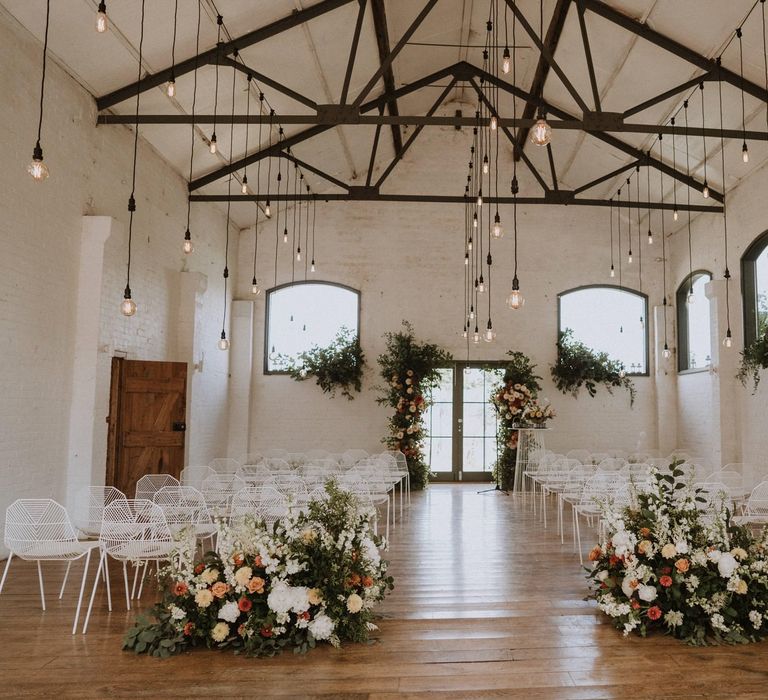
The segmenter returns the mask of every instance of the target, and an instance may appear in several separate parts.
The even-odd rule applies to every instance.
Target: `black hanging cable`
[[[192,182],[194,156],[195,138],[195,123],[198,68],[199,47],[201,20],[201,0],[198,0],[197,4],[198,8],[197,16],[195,54],[193,74],[193,94],[191,112],[191,132],[190,153],[188,182]],[[187,208],[186,227],[182,249],[184,253],[189,254],[194,252],[194,246],[191,239],[190,222],[191,216],[191,201],[188,195],[187,200]]]
[[[617,192],[617,234],[619,275],[619,288],[623,288],[622,277],[623,263],[621,245],[621,188],[619,188]]]
[[[167,94],[170,98],[175,96],[175,52],[177,31],[178,9],[178,0],[175,0],[174,5],[174,11],[173,32],[171,58],[171,72],[167,87]]]
[[[229,276],[228,263],[228,256],[230,233],[231,209],[231,189],[233,177],[232,167],[234,148],[234,125],[235,103],[235,94],[237,70],[233,68],[231,99],[232,99],[231,108],[230,139],[229,166],[230,171],[228,179],[227,190],[228,196],[226,214],[225,255],[223,274],[224,286],[222,325],[220,337],[218,344],[219,350],[228,350],[230,344],[226,334],[226,325],[228,302],[228,280]]]
[[[294,172],[293,185],[294,205],[292,208],[292,232],[291,255],[291,282],[295,282],[295,265],[296,259],[293,252],[296,248],[296,231],[297,213],[298,175],[298,166],[294,163],[293,174]]]
[[[727,191],[725,164],[724,149],[722,81],[718,81],[719,89],[720,140],[721,142],[721,161],[723,180],[723,220],[724,242],[724,261],[725,265],[724,276],[726,284],[726,315],[727,329],[726,334],[723,340],[723,345],[727,348],[732,347],[732,334],[730,324],[730,282],[731,276],[728,264],[728,226],[726,189]],[[720,72],[721,66],[720,58],[718,58],[718,70]]]
[[[687,201],[688,205],[687,218],[688,241],[689,263],[689,290],[688,303],[693,303],[694,299],[693,286],[692,259],[692,230],[690,204],[690,185],[687,189]],[[688,100],[685,100],[683,104],[685,121],[685,138],[686,160],[686,176],[690,178],[689,130],[688,121]]]
[[[305,221],[305,250],[304,254],[305,268],[305,282],[307,278],[309,260],[309,228],[310,200],[311,191],[308,183],[306,189],[307,198],[305,204],[306,204]]]
[[[630,264],[633,262],[632,245],[632,235],[631,231],[632,215],[631,190],[631,178],[626,178],[627,194],[627,213],[628,211],[627,220],[628,252],[627,263]]]
[[[43,161],[43,151],[41,145],[41,134],[43,118],[48,44],[50,12],[50,0],[46,0],[46,11],[41,80],[38,123],[36,143],[33,149],[33,158],[27,170],[34,180],[39,181],[45,180],[49,175],[49,170],[47,166]]]
[[[661,216],[662,261],[663,265],[663,310],[664,332],[664,343],[663,354],[666,360],[671,354],[668,344],[667,329],[667,309],[668,305],[667,300],[667,284],[666,271],[667,267],[666,252],[666,241],[664,213],[662,209]],[[663,170],[659,169],[660,180],[659,182],[660,200],[663,204],[664,194]],[[659,160],[663,163],[663,134],[659,134]]]
[[[313,194],[312,205],[312,254],[311,271],[314,272],[316,271],[316,251],[315,242],[316,220],[316,210],[317,196]]]
[[[705,112],[704,89],[704,81],[699,82],[699,87],[701,98],[701,109],[702,131],[703,150],[704,156],[703,162],[704,172],[704,181],[702,193],[704,198],[709,198],[709,191],[707,173],[707,153],[705,125]]]
[[[245,153],[247,157],[248,152],[250,121],[251,87],[252,75],[247,73],[247,94],[246,117]],[[241,194],[247,194],[248,189],[247,166],[247,159],[244,167],[242,180],[241,181]]]
[[[613,197],[611,197],[609,201],[609,211],[610,233],[610,256],[611,260],[610,271],[610,277],[615,278],[614,256],[614,235],[613,212]]]
[[[274,286],[277,286],[278,265],[279,249],[280,227],[280,189],[282,178],[280,165],[282,159],[278,157],[278,173],[276,178],[277,184],[277,193],[275,221],[276,225],[275,230],[275,247],[274,270]],[[287,190],[287,183],[286,185],[286,192]]]
[[[636,168],[636,194],[637,216],[638,261],[638,278],[639,284],[638,288],[642,293],[642,257],[641,222],[640,191],[640,167],[639,164]]]
[[[746,117],[745,104],[744,85],[743,52],[742,29],[740,26],[736,31],[736,35],[738,39],[739,51],[740,73],[740,88],[741,96],[742,118],[742,130],[743,134],[742,155],[742,159],[745,164],[749,162],[749,152],[746,140]]]
[[[252,286],[252,294],[259,295],[261,290],[258,284],[256,273],[257,269],[258,243],[258,234],[260,207],[259,203],[260,187],[260,174],[262,158],[257,161],[257,173],[256,192],[257,196],[256,209],[256,217],[254,227],[255,236],[254,243],[253,269]],[[259,120],[258,137],[258,148],[261,149],[262,137],[262,122]],[[260,91],[259,98],[259,115],[263,116],[263,101],[264,95]]]
[[[674,129],[675,125],[675,117],[671,117],[672,135],[672,143],[673,165],[673,169],[676,170],[676,134]],[[677,197],[676,195],[677,189],[675,181],[672,181],[673,193],[673,220],[677,221],[679,216],[677,204]]]
[[[646,171],[647,177],[648,208],[648,231],[647,238],[649,246],[653,244],[652,219],[651,194],[651,189],[650,172],[651,168],[650,164],[651,154],[651,150],[649,149],[647,157]]]
[[[141,19],[138,64],[138,72],[135,115],[136,121],[134,132],[134,138],[131,191],[128,202],[129,219],[128,236],[128,250],[126,284],[123,301],[121,305],[121,312],[127,316],[133,316],[136,312],[137,307],[132,298],[130,282],[132,243],[132,234],[134,214],[136,208],[135,195],[139,126],[138,119],[140,104],[143,49],[145,10],[145,0],[141,0]]]
[[[298,214],[298,222],[297,226],[298,230],[296,257],[297,262],[301,262],[301,258],[302,252],[301,248],[302,228],[302,213],[303,201],[300,200],[297,202],[298,206],[297,216]],[[304,175],[300,171],[299,178],[299,195],[303,194]]]
[[[217,17],[217,49],[215,65],[215,92],[214,101],[213,126],[209,149],[212,154],[215,154],[217,150],[216,123],[218,102],[219,84],[219,72],[220,56],[222,48],[221,33],[223,21],[223,17],[219,14]]]
[[[765,6],[766,0],[760,0],[761,6],[762,32],[762,38],[764,57],[764,67],[765,87],[767,93],[768,91],[768,43],[766,29],[766,17]],[[768,130],[768,107],[766,110],[766,126]]]

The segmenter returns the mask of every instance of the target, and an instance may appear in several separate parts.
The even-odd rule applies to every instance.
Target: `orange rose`
[[[247,587],[250,593],[256,593],[261,594],[264,592],[265,580],[259,577],[254,577],[249,580]]]
[[[244,560],[244,557],[240,554],[235,554],[232,559],[235,566],[239,567],[243,564]]]
[[[195,628],[195,626],[193,622],[187,622],[184,626],[183,631],[183,635],[186,636],[191,636],[192,632]]]
[[[644,538],[646,538],[650,536],[651,532],[649,528],[645,527],[644,527],[640,529],[639,534]]]
[[[252,608],[252,604],[251,600],[245,597],[241,597],[238,602],[238,607],[241,612],[249,612]]]
[[[223,582],[219,581],[214,583],[211,589],[212,594],[217,598],[222,598],[228,593],[229,589],[229,585]]]
[[[254,559],[254,566],[257,567],[263,567],[263,565],[262,558],[258,554]]]
[[[172,591],[173,595],[178,596],[184,596],[188,591],[188,587],[186,583],[182,581],[176,581],[172,587]]]
[[[690,566],[690,561],[684,558],[680,558],[675,563],[675,567],[679,573],[685,573],[689,570]]]
[[[370,587],[373,585],[373,581],[372,577],[368,576],[364,576],[362,579],[362,583],[365,588]]]
[[[359,586],[361,581],[361,577],[357,574],[353,574],[348,580],[348,586],[350,587],[354,587]]]
[[[601,546],[596,545],[590,552],[588,557],[590,561],[598,561],[602,554]]]

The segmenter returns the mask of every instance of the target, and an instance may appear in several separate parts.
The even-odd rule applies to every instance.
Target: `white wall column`
[[[253,360],[254,302],[249,300],[233,300],[232,304],[230,334],[230,370],[228,451],[229,456],[236,458],[248,452],[250,415],[250,400]]]
[[[107,240],[120,224],[110,216],[83,216],[82,221],[77,289],[72,386],[72,396],[69,409],[69,431],[66,491],[67,504],[72,508],[76,507],[86,487],[103,483],[105,474],[105,463],[94,463],[94,437],[96,429],[103,429],[104,416],[96,416],[97,397],[96,393],[101,311],[102,283],[104,264],[104,248]]]
[[[678,439],[677,432],[677,384],[676,357],[674,352],[666,359],[663,354],[665,342],[665,337],[669,348],[673,349],[675,345],[672,330],[675,326],[672,322],[673,311],[670,306],[666,306],[666,336],[665,332],[665,307],[660,305],[653,308],[654,326],[655,385],[656,391],[657,423],[658,447],[662,455],[666,455],[676,448]]]
[[[719,279],[708,282],[705,287],[705,292],[710,304],[711,324],[711,357],[713,372],[711,387],[712,391],[711,397],[712,425],[714,429],[713,454],[714,467],[718,467],[728,463],[740,461],[740,451],[737,433],[739,404],[736,393],[737,381],[735,377],[738,370],[739,358],[738,346],[735,338],[731,348],[724,348],[723,343],[728,325],[726,302],[726,280]],[[731,285],[732,300],[734,309],[736,299],[733,286]]]

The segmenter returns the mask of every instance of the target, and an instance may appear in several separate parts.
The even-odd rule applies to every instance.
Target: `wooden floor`
[[[206,697],[263,697],[392,698],[396,697],[523,698],[530,700],[572,700],[592,698],[708,698],[766,700],[768,696],[768,645],[693,649],[664,636],[624,639],[583,599],[587,590],[569,539],[562,546],[552,530],[546,531],[516,497],[496,493],[476,494],[477,485],[440,485],[414,496],[411,510],[394,532],[389,555],[397,588],[382,607],[383,618],[375,644],[319,649],[302,658],[287,654],[275,659],[259,660],[203,650],[162,661],[120,652],[121,636],[134,617],[124,612],[117,569],[113,577],[115,612],[107,614],[105,599],[98,600],[87,636],[69,634],[75,601],[73,584],[62,602],[54,600],[64,567],[47,564],[48,612],[40,612],[35,565],[13,562],[6,590],[0,597],[0,697]],[[150,605],[155,589],[144,593],[144,605]]]

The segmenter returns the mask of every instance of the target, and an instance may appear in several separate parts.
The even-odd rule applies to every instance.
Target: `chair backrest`
[[[312,449],[305,453],[306,458],[313,464],[315,460],[324,459],[328,459],[330,453],[328,451],[320,449]]]
[[[57,558],[71,548],[71,544],[77,542],[77,534],[64,507],[52,499],[17,499],[6,509],[4,544],[9,550],[22,559],[29,557],[34,559]]]
[[[626,459],[628,463],[632,464],[637,463],[647,463],[647,460],[651,458],[649,454],[645,452],[634,452],[629,454]]]
[[[727,485],[718,481],[701,481],[693,484],[694,490],[698,490],[696,506],[699,510],[708,510],[714,508],[718,509],[722,507],[733,508],[732,502]]]
[[[220,474],[234,474],[241,465],[235,458],[218,458],[212,460],[209,465],[214,471]]]
[[[209,507],[218,511],[220,515],[229,508],[234,494],[246,486],[245,482],[235,474],[216,474],[205,479],[202,486],[202,492],[205,498],[206,503]]]
[[[293,452],[286,455],[285,460],[292,468],[297,468],[304,465],[307,461],[307,457],[305,453],[297,452]]]
[[[269,469],[262,464],[258,465],[244,465],[237,470],[236,475],[244,481],[249,486],[257,486],[261,484],[270,477],[271,473]]]
[[[203,495],[199,490],[191,486],[166,486],[155,493],[153,500],[162,510],[168,525],[188,525],[210,524],[212,520]]]
[[[250,452],[252,453],[247,453],[241,456],[238,461],[243,466],[250,465],[248,466],[256,465],[260,464],[264,458],[264,455],[259,452]]]
[[[148,474],[139,478],[136,484],[136,499],[143,499],[151,501],[155,493],[162,488],[166,486],[179,486],[180,482],[176,478],[169,474]]]
[[[263,454],[264,458],[270,458],[285,459],[288,454],[287,450],[283,449],[271,448],[273,449],[269,449],[263,450]]]
[[[576,460],[580,463],[584,463],[589,460],[590,456],[590,452],[585,449],[572,449],[565,454],[566,458]]]
[[[367,451],[360,449],[347,449],[342,455],[342,463],[350,466],[355,464],[362,459],[369,457],[369,455]]]
[[[147,559],[162,554],[172,540],[170,529],[160,506],[146,499],[117,499],[104,508],[100,540],[108,553],[115,558],[125,560],[136,560]]]
[[[763,481],[754,487],[747,502],[747,514],[752,515],[763,515],[768,516],[768,481]]]
[[[292,473],[293,469],[286,459],[271,457],[265,457],[263,464],[272,472]]]
[[[182,469],[180,476],[181,485],[191,486],[201,491],[203,481],[209,476],[214,475],[218,473],[208,465],[202,466],[188,466]]]
[[[736,490],[742,489],[744,484],[744,478],[742,474],[736,471],[724,468],[714,472],[706,477],[703,481],[710,482],[718,482],[723,484],[728,487],[729,493]]]
[[[626,463],[623,458],[614,457],[610,457],[601,461],[598,465],[599,470],[603,472],[617,472],[621,470]]]
[[[258,510],[262,499],[263,493],[268,490],[273,490],[269,486],[247,486],[233,495],[230,514],[232,523],[236,525],[248,517],[256,518],[260,517]]]
[[[260,501],[257,511],[257,516],[268,524],[274,523],[275,521],[288,515],[289,510],[287,497],[274,488],[266,487],[262,492]]]
[[[82,520],[78,520],[76,525],[87,534],[90,535],[98,536],[100,532],[104,507],[117,499],[125,499],[126,495],[115,487],[111,486],[89,486],[87,489],[87,506]]]

